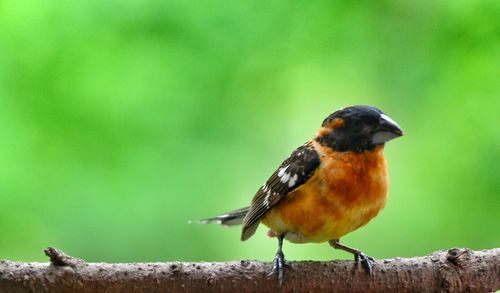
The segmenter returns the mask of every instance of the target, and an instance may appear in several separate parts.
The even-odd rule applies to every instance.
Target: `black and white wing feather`
[[[243,221],[243,226],[241,240],[244,241],[253,235],[259,224],[261,218],[283,198],[289,193],[307,181],[314,173],[320,164],[320,159],[319,155],[313,147],[311,143],[308,143],[296,149],[280,166],[271,176],[263,186],[258,190],[253,199],[250,208]]]

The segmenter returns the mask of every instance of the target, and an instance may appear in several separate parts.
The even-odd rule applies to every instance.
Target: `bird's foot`
[[[372,274],[372,266],[371,262],[375,261],[373,260],[375,259],[371,257],[366,255],[362,252],[360,251],[358,251],[354,253],[354,257],[355,261],[357,264],[361,262],[362,266],[367,270],[370,275]]]
[[[285,262],[285,260],[283,252],[279,251],[278,251],[273,261],[273,266],[272,271],[267,275],[269,276],[276,275],[277,278],[280,286],[283,284],[284,276],[284,271],[286,267],[290,267]]]

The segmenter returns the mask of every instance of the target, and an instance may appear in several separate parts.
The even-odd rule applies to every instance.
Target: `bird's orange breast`
[[[336,152],[315,142],[315,147],[321,157],[321,165],[312,177],[305,183],[289,194],[276,205],[261,221],[278,235],[284,233],[286,238],[292,242],[300,243],[311,242],[323,242],[336,239],[366,224],[385,206],[388,184],[386,162],[383,155],[383,146],[379,146],[372,151],[366,151],[362,153],[348,152]]]

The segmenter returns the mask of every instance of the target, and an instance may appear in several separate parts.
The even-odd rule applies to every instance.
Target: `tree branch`
[[[500,248],[480,251],[471,251],[467,249],[451,249],[447,251],[440,251],[424,257],[387,259],[375,261],[372,276],[352,261],[336,261],[322,262],[308,261],[290,262],[286,271],[284,285],[280,289],[275,278],[268,276],[271,264],[254,261],[237,261],[218,263],[201,262],[197,263],[175,262],[161,263],[123,263],[119,264],[97,263],[87,263],[82,260],[68,256],[61,251],[53,248],[46,248],[45,253],[50,257],[51,263],[32,263],[5,261],[0,261],[0,292],[166,292],[318,292],[491,292],[500,289]]]

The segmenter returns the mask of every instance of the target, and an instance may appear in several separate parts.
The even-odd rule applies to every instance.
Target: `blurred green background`
[[[266,238],[264,226],[248,242],[239,242],[240,229],[188,224],[188,220],[195,220],[248,205],[255,191],[293,149],[312,137],[325,116],[340,107],[359,103],[378,106],[402,126],[407,135],[386,145],[391,177],[390,197],[386,209],[365,227],[343,238],[343,242],[378,258],[421,255],[455,246],[483,249],[500,246],[500,114],[500,2],[495,0],[475,1],[46,1],[2,1],[0,10],[0,259],[46,260],[41,251],[50,244],[89,261],[132,261],[273,259],[277,240]],[[351,258],[347,253],[334,251],[326,244],[285,244],[284,251],[289,260]]]

